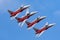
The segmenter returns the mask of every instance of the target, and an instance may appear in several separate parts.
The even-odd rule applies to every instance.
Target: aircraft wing
[[[20,26],[22,27],[24,24],[26,20],[27,22],[27,19],[23,21]]]
[[[29,14],[29,8],[28,10],[27,8],[26,13],[25,15]]]

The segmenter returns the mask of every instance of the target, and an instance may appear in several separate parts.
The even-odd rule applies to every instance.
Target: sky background
[[[60,40],[60,0],[0,0],[0,40]],[[33,21],[35,19],[39,16],[47,16],[47,18],[43,20],[34,26],[37,28],[40,28],[44,26],[46,22],[52,23],[56,23],[56,25],[44,32],[42,36],[41,34],[41,37],[37,38],[36,36],[35,38],[35,31],[33,29],[29,30],[27,30],[27,26],[25,23],[21,29],[19,25],[18,27],[18,24],[16,20],[15,19],[13,20],[10,19],[10,15],[7,10],[10,9],[11,11],[15,11],[16,9],[20,8],[22,4],[25,5],[29,5],[27,4],[31,5],[29,9],[30,12],[34,11],[38,11],[38,13],[28,19],[29,22]],[[20,14],[19,15],[20,18],[22,16],[25,15],[26,10],[24,11]]]

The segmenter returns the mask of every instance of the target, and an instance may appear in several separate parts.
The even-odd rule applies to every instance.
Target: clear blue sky
[[[60,40],[60,24],[59,26],[60,22],[60,0],[0,0],[0,40]],[[18,24],[16,20],[10,20],[10,15],[7,10],[9,9],[13,11],[14,11],[22,5],[22,4],[25,5],[31,4],[30,5],[32,6],[29,8],[30,12],[32,11],[36,11],[40,12],[34,15],[35,16],[30,17],[28,21],[32,22],[30,21],[32,21],[39,16],[47,16],[47,18],[35,25],[37,26],[34,27],[39,28],[40,28],[47,22],[52,23],[56,23],[56,25],[55,26],[51,28],[46,31],[45,32],[40,38],[36,38],[35,35],[35,33],[33,29],[29,30],[27,30],[27,26],[25,23],[24,25],[21,29],[19,25],[18,27]],[[26,11],[23,12],[18,16],[21,17],[21,15],[24,15]]]

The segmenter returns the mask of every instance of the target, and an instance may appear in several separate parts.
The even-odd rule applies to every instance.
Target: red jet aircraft
[[[19,13],[30,7],[30,5],[23,6],[23,4],[19,9],[14,12],[9,10],[7,11],[9,12],[11,16],[9,17],[13,17],[10,19],[16,18],[14,17],[18,16]]]
[[[34,27],[35,24],[46,18],[46,16],[43,16],[39,17],[35,20],[32,22],[31,23],[26,21],[26,22],[28,29],[32,29],[30,28]]]
[[[37,13],[37,11],[31,12],[31,13],[28,11],[27,11],[25,16],[24,16],[21,18],[15,17],[15,18],[18,22],[20,26],[21,24],[21,28],[22,27],[26,20],[32,16],[33,15]]]
[[[49,24],[48,25],[48,21],[45,25],[45,27],[44,25],[41,29],[33,28],[35,30],[36,34],[37,37],[38,35],[38,37],[42,35],[45,31],[46,30],[55,25],[55,23]]]

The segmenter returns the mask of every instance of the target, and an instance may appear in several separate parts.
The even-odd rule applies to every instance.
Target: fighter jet
[[[18,21],[18,22],[21,27],[22,27],[26,20],[38,12],[36,11],[30,13],[27,9],[26,15],[21,18],[17,17],[14,18]]]
[[[48,21],[45,25],[45,27],[44,25],[41,29],[33,28],[35,30],[36,34],[36,36],[40,37],[45,31],[46,30],[50,28],[55,25],[55,23],[49,24],[48,25]]]
[[[41,16],[40,18],[40,16],[32,22],[31,23],[27,21],[24,22],[27,24],[27,28],[30,29],[35,26],[35,24],[46,18],[46,16]]]
[[[13,17],[10,19],[13,19],[17,16],[19,16],[17,15],[26,9],[30,7],[30,5],[25,5],[27,6],[22,5],[19,9],[14,12],[9,10],[7,11],[9,12],[11,16],[9,17]]]

